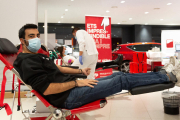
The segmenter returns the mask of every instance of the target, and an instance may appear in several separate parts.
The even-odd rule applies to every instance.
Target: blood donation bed
[[[33,111],[34,117],[32,116],[25,116],[25,119],[38,120],[48,120],[52,118],[56,119],[57,120],[82,120],[82,119],[79,114],[85,112],[99,109],[104,107],[107,103],[107,102],[106,98],[98,100],[80,107],[78,108],[68,110],[66,109],[56,108],[56,106],[53,106],[49,103],[36,91],[31,88],[31,86],[27,85],[27,86],[31,91],[31,92],[35,94],[35,96],[39,98],[42,103],[49,109],[49,113],[43,113],[47,115],[45,116],[38,116],[36,110]],[[4,107],[8,115],[11,115],[12,113],[11,109],[8,104],[4,103],[4,97],[6,78],[5,73],[7,70],[11,70],[19,79],[22,83],[26,85],[21,78],[19,74],[15,69],[13,66],[13,63],[17,56],[18,51],[16,47],[8,40],[4,38],[0,38],[0,59],[5,65],[5,67],[3,73],[3,77],[0,101],[0,110],[3,110]],[[162,90],[171,88],[175,86],[175,84],[173,83],[167,83],[165,84],[157,84],[145,86],[137,87],[129,91],[129,94],[134,95],[135,95],[152,92],[160,91]],[[24,114],[24,110],[22,113]],[[25,111],[28,112],[29,114],[29,111]]]

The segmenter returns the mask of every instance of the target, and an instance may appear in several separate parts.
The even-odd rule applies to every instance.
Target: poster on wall
[[[173,56],[177,50],[176,51],[176,47],[179,43],[180,45],[180,30],[162,30],[161,35],[161,51],[166,55],[165,57]]]
[[[99,53],[98,58],[98,62],[104,62],[111,61],[112,59],[111,39],[111,19],[110,17],[94,16],[85,16],[85,27],[87,32],[92,36],[95,41],[98,52]],[[108,70],[99,71],[95,73],[95,78],[99,78],[107,76],[112,74],[112,69],[106,69]]]

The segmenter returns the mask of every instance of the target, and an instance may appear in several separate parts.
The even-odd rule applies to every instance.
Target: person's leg
[[[156,72],[158,73],[153,73],[150,75],[145,73],[140,76],[141,75],[135,74],[129,74],[117,75],[114,77],[113,78],[101,81],[99,81],[97,85],[94,86],[94,88],[87,87],[83,87],[75,88],[70,92],[69,96],[65,102],[62,107],[69,109],[71,109],[76,108],[81,106],[99,99],[102,99],[109,96],[122,91],[123,90],[129,90],[135,87],[140,86],[148,85],[153,84],[157,84],[167,82],[169,81],[169,77],[168,79],[167,75]]]
[[[109,76],[108,76],[101,78],[95,79],[99,81],[104,80],[110,79],[116,76],[117,75],[121,75],[126,74],[133,75],[135,74],[128,73],[124,73],[120,71],[118,72],[116,72],[112,74]],[[147,77],[153,75],[151,74],[155,74],[151,72],[148,73],[146,73],[146,75]],[[136,74],[136,76],[140,76],[145,74],[143,73],[140,73]]]
[[[91,72],[90,73],[87,77],[87,79],[95,79],[94,75],[95,71],[96,63],[97,65],[98,55],[92,55],[88,56],[89,60],[87,61],[90,61],[88,62],[93,61],[86,67],[91,68]],[[91,58],[91,59],[90,60],[90,58]]]

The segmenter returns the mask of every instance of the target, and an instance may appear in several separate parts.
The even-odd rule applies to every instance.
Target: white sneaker
[[[172,71],[172,72],[176,77],[177,79],[176,86],[179,86],[180,88],[180,63],[177,65],[176,65]]]
[[[177,64],[179,63],[175,56],[171,56],[170,59],[169,63],[173,64],[173,66],[179,65]]]
[[[171,56],[170,59],[169,63],[166,63],[162,69],[165,69],[166,72],[169,73],[173,70],[174,67],[178,65],[178,60],[173,56]]]
[[[168,73],[170,73],[174,68],[173,64],[169,63],[165,64],[163,68],[161,69],[163,69]]]

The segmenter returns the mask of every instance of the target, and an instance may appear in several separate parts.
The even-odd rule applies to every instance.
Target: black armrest
[[[60,66],[63,67],[67,67],[75,69],[79,69],[79,66]]]
[[[111,65],[109,66],[103,66],[103,70],[104,69],[112,68],[119,67],[119,65]]]
[[[133,95],[137,95],[140,94],[153,92],[160,91],[167,89],[172,88],[176,85],[175,84],[171,82],[171,83],[157,84],[150,85],[137,87],[132,89],[131,91],[130,89],[130,93]]]
[[[87,78],[87,76],[82,74],[69,74],[75,76],[75,78]]]

